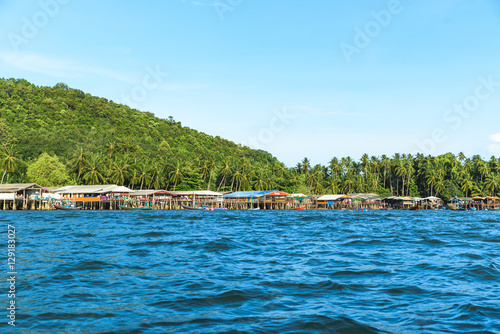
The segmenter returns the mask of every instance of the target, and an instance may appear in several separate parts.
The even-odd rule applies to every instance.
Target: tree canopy
[[[488,161],[477,155],[470,158],[461,153],[457,155],[449,153],[435,157],[431,156],[402,154],[375,156],[363,155],[358,162],[350,157],[333,157],[328,165],[313,164],[307,157],[290,169],[267,152],[248,148],[218,137],[211,136],[183,126],[171,117],[161,119],[148,112],[142,112],[103,98],[95,97],[61,83],[51,87],[40,87],[21,79],[0,79],[0,170],[3,182],[36,182],[43,185],[113,183],[139,189],[147,188],[181,190],[206,189],[224,191],[280,189],[289,192],[301,192],[310,194],[372,192],[385,196],[439,196],[446,200],[455,196],[496,196],[500,191],[500,160],[493,156]]]

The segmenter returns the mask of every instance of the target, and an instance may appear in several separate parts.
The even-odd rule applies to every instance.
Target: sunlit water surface
[[[329,211],[257,211],[195,212],[186,211],[140,212],[110,211],[52,212],[2,212],[0,217],[6,227],[10,223],[16,226],[18,279],[16,286],[17,319],[15,329],[7,325],[6,310],[0,332],[83,333],[409,333],[500,333],[500,212],[400,211],[379,212]],[[5,232],[1,262],[6,264],[7,232]],[[4,293],[2,310],[7,308],[8,299]]]

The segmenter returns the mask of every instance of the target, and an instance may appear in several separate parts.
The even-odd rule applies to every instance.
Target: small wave
[[[263,285],[274,288],[289,290],[292,290],[296,292],[303,291],[307,292],[308,291],[317,291],[321,292],[328,291],[343,291],[350,290],[345,285],[333,282],[329,280],[319,282],[310,284],[304,283],[299,283],[276,281],[270,282],[268,281],[263,283]]]
[[[481,260],[485,258],[484,257],[480,255],[471,253],[463,253],[461,254],[460,255],[460,256],[465,257],[471,259],[477,260]]]
[[[385,292],[392,295],[417,295],[428,294],[428,291],[422,289],[416,286],[403,286],[401,287],[397,287],[386,289],[383,291]]]
[[[360,276],[372,276],[387,275],[391,275],[392,273],[388,271],[384,270],[376,269],[372,269],[374,270],[361,270],[361,271],[343,270],[339,271],[329,274],[329,276],[335,277],[339,277]]]
[[[38,319],[43,320],[65,320],[82,318],[87,319],[91,319],[112,318],[116,315],[112,313],[96,313],[86,312],[80,313],[52,312],[46,312],[48,313],[43,313],[37,316]]]
[[[141,235],[143,237],[155,237],[168,236],[172,234],[167,232],[163,232],[151,231],[153,232],[148,232]]]
[[[255,293],[246,292],[239,290],[231,290],[215,295],[207,296],[202,298],[198,297],[194,298],[185,298],[174,300],[164,300],[152,303],[148,306],[159,307],[174,307],[182,309],[190,309],[194,307],[211,307],[223,305],[228,306],[237,306],[241,305],[245,302],[252,299],[257,298]]]
[[[151,252],[148,250],[143,249],[139,249],[137,250],[131,250],[126,254],[128,255],[135,256],[139,256],[141,257],[146,256]]]
[[[85,260],[79,262],[72,266],[67,266],[66,268],[62,267],[57,270],[65,270],[69,272],[74,271],[94,271],[115,268],[122,268],[121,266],[101,261],[95,260],[87,261],[89,260]]]
[[[204,245],[204,249],[215,252],[234,249],[241,248],[241,245],[228,238],[222,238],[215,241],[211,241]]]
[[[456,304],[452,307],[460,313],[453,320],[471,320],[471,319],[487,317],[495,319],[500,319],[500,311],[497,307],[482,306],[476,305],[469,303],[460,305]]]
[[[281,333],[297,333],[301,332],[314,333],[350,333],[363,334],[388,333],[380,330],[366,324],[363,324],[352,319],[345,317],[332,318],[327,316],[319,315],[314,316],[307,316],[289,323],[280,324],[278,326],[265,326],[264,331],[272,330]]]
[[[380,245],[388,243],[390,241],[385,241],[377,239],[363,240],[359,239],[361,240],[354,240],[341,244],[344,246],[350,246],[369,245]]]
[[[474,278],[474,279],[490,281],[497,281],[499,276],[498,270],[494,268],[489,268],[482,265],[476,265],[462,271],[464,275]]]
[[[424,236],[420,242],[420,243],[424,244],[435,245],[446,244],[440,240],[427,237]]]

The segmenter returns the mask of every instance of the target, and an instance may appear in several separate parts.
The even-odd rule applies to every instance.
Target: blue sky
[[[59,82],[95,95],[151,112],[162,118],[172,116],[186,126],[270,152],[291,167],[307,156],[315,163],[326,163],[333,157],[350,156],[357,159],[364,153],[371,155],[421,152],[434,155],[449,152],[481,155],[486,158],[500,153],[500,2],[493,0],[451,1],[412,0],[368,1],[229,0],[101,1],[54,0],[26,1],[0,0],[0,77],[24,78],[35,84],[52,86]]]

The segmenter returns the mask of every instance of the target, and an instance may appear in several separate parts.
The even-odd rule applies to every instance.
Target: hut
[[[167,191],[173,197],[173,201],[177,203],[183,203],[187,204],[189,202],[193,202],[199,205],[218,206],[222,203],[222,199],[223,193],[207,190],[197,190],[195,191]]]
[[[453,198],[450,203],[447,204],[447,208],[451,210],[457,210],[464,209],[468,207],[472,204],[472,198],[468,197],[457,197],[457,196]]]
[[[397,209],[408,209],[413,206],[414,206],[417,201],[415,198],[411,197],[406,197],[392,196],[390,197],[384,198],[382,202],[385,207],[387,207]]]
[[[282,209],[291,208],[296,199],[286,197],[291,197],[288,193],[276,190],[265,190],[263,191],[240,191],[224,195],[223,198],[224,202],[229,205],[230,208],[238,209],[242,209],[258,207],[265,209]]]
[[[27,210],[29,202],[33,207],[36,201],[42,201],[43,187],[35,183],[18,183],[14,184],[0,184],[0,198],[3,202],[3,210],[10,209],[17,210],[19,204],[22,204],[22,208]]]
[[[382,204],[383,199],[380,195],[372,193],[356,193],[354,194],[349,194],[349,195],[353,200],[354,203],[356,207],[361,208],[369,208],[376,209],[381,208],[383,203]]]
[[[112,185],[75,185],[73,186],[66,186],[58,189],[55,192],[65,198],[77,201],[84,202],[90,202],[104,200],[109,199],[113,199],[117,200],[129,196],[134,191],[129,188],[124,186]]]
[[[306,195],[301,193],[294,193],[287,196],[287,199],[291,199],[292,200],[296,202],[294,203],[306,204],[310,203],[310,199],[309,196]]]
[[[54,192],[59,195],[64,199],[72,200],[76,202],[85,209],[111,209],[116,208],[119,204],[127,199],[133,191],[127,187],[115,185],[78,185],[74,186],[66,186],[58,189]]]
[[[442,208],[444,204],[444,202],[443,200],[439,198],[434,196],[429,196],[431,197],[422,198],[420,202],[421,208],[424,209],[435,209]]]
[[[342,194],[338,195],[323,195],[316,199],[316,203],[318,207],[328,208],[333,209],[343,209],[351,206],[352,202],[352,198],[347,195]]]

